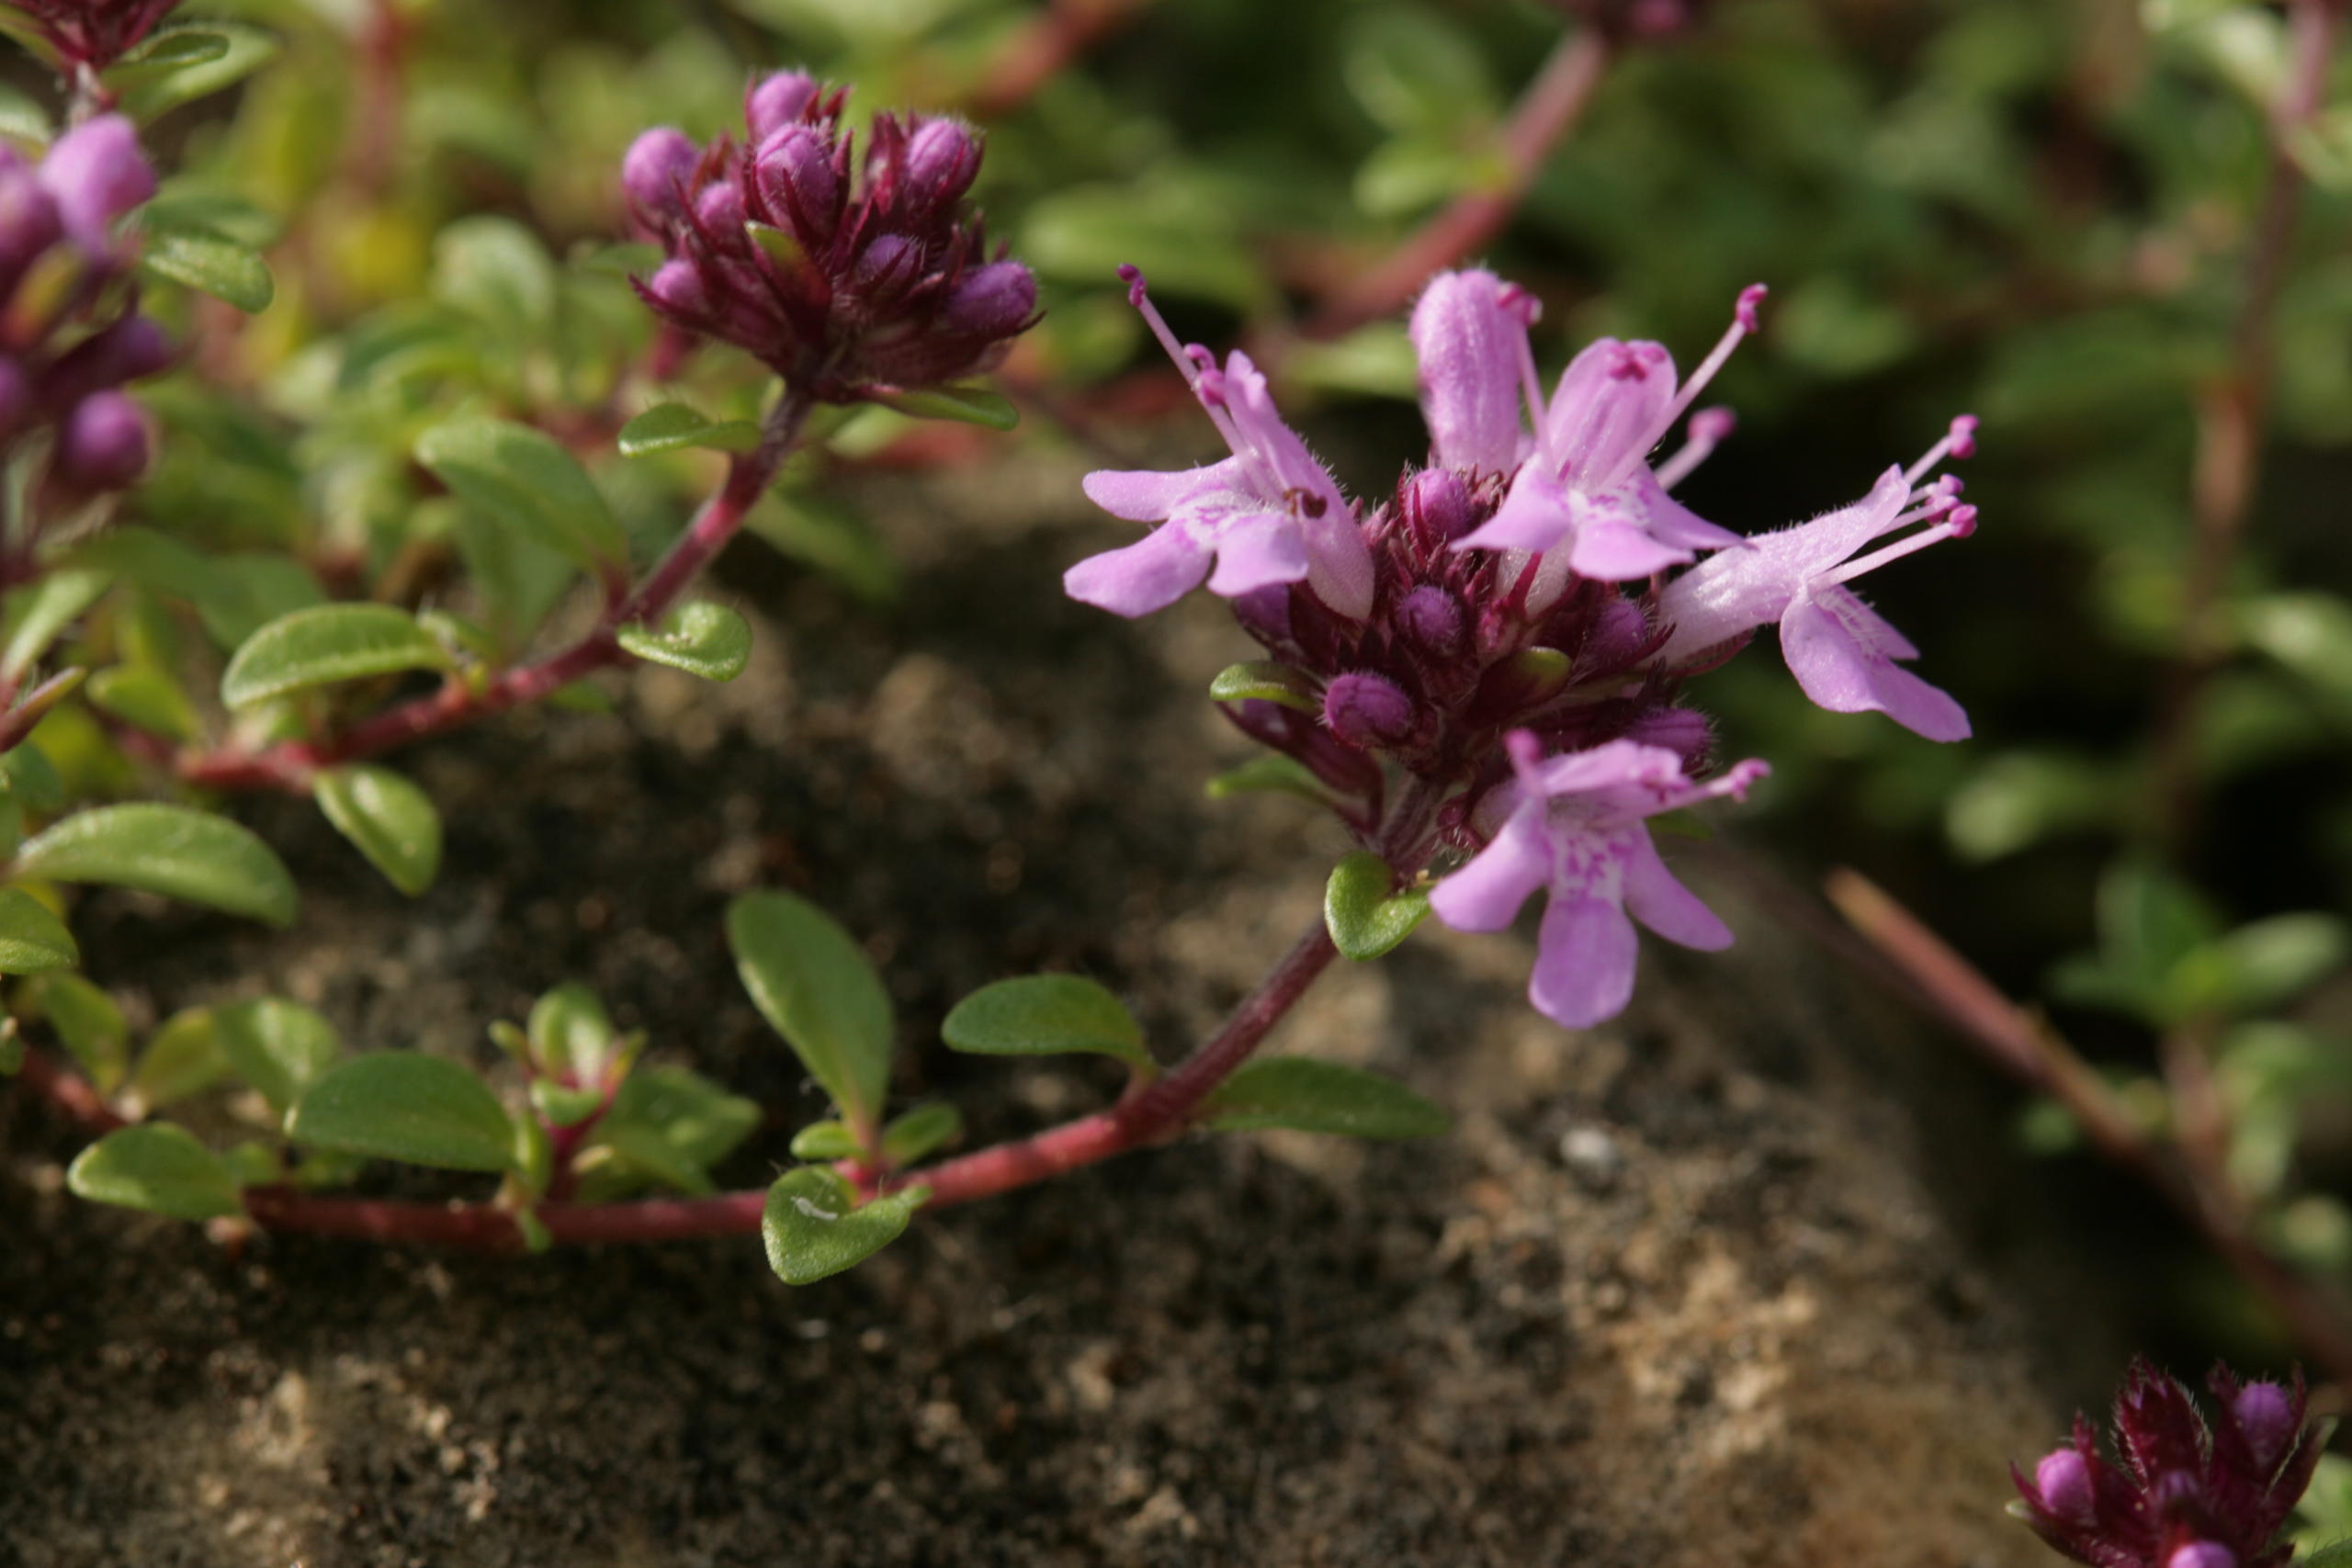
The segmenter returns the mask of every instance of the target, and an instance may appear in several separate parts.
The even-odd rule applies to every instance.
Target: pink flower
[[[1352,509],[1305,441],[1281,420],[1262,376],[1246,355],[1235,350],[1220,371],[1205,349],[1181,346],[1148,299],[1139,273],[1125,267],[1131,297],[1183,374],[1233,456],[1208,467],[1175,472],[1097,470],[1083,481],[1087,496],[1116,517],[1159,525],[1142,542],[1081,560],[1065,574],[1065,588],[1071,597],[1125,616],[1140,616],[1169,605],[1205,581],[1211,592],[1230,599],[1265,587],[1306,581],[1332,611],[1362,620],[1372,610],[1374,583],[1372,556]]]
[[[1966,536],[1974,530],[1976,511],[1957,502],[1958,482],[1950,478],[1922,488],[1918,482],[1943,457],[1973,451],[1973,419],[1954,420],[1951,433],[1909,470],[1891,467],[1861,502],[1807,523],[1744,541],[1739,548],[1721,551],[1676,579],[1659,596],[1658,615],[1674,629],[1656,659],[1663,669],[1692,662],[1761,625],[1778,622],[1784,657],[1807,697],[1833,712],[1881,711],[1929,739],[1958,740],[1972,733],[1966,713],[1950,695],[1897,665],[1918,656],[1918,650],[1845,585],[1862,574],[1943,539]],[[1857,550],[1886,534],[1922,521],[1929,525],[1894,544],[1855,559]]]
[[[1482,807],[1482,815],[1503,817],[1487,845],[1434,889],[1430,908],[1459,931],[1489,931],[1508,927],[1527,897],[1541,888],[1549,895],[1528,996],[1537,1010],[1565,1027],[1586,1028],[1618,1014],[1631,998],[1636,964],[1635,919],[1658,935],[1688,947],[1713,952],[1730,945],[1733,933],[1663,865],[1645,826],[1645,818],[1710,797],[1738,796],[1769,771],[1762,761],[1747,761],[1705,784],[1690,781],[1676,752],[1623,739],[1579,753],[1545,759],[1533,734],[1517,730],[1506,739],[1516,776]]]

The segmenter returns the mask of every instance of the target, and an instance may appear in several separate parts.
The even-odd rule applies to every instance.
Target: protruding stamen
[[[1954,507],[1942,520],[1905,538],[1852,560],[1814,580],[1817,583],[1841,584],[1945,539],[1967,537],[1976,530],[1978,509],[1970,504]]]
[[[1736,426],[1736,415],[1728,407],[1715,406],[1694,412],[1687,424],[1685,445],[1671,457],[1657,467],[1656,476],[1662,489],[1671,490],[1704,461]]]
[[[1672,402],[1636,446],[1628,463],[1640,460],[1680,420],[1745,338],[1758,330],[1758,309],[1768,289],[1760,282],[1743,289],[1736,301],[1734,323],[1681,386]],[[1622,474],[1609,474],[1600,489],[1614,483]]]
[[[1962,415],[1952,420],[1947,434],[1905,472],[1906,480],[1916,487],[1922,478],[1946,458],[1965,459],[1973,456],[1976,449],[1975,436],[1978,422],[1974,416]]]
[[[1546,470],[1556,475],[1559,467],[1554,457],[1547,432],[1547,405],[1528,335],[1523,333],[1516,339],[1516,349],[1522,389],[1535,436],[1537,452]]]
[[[1541,302],[1517,283],[1505,283],[1497,292],[1496,300],[1500,309],[1524,327],[1532,328],[1542,318]]]
[[[1147,282],[1140,269],[1131,264],[1123,264],[1118,270],[1119,276],[1127,283],[1130,304],[1143,318],[1186,380],[1197,392],[1201,372],[1204,368],[1178,340],[1148,297]]]

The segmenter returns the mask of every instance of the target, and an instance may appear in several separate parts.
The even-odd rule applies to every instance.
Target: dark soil
[[[1275,1043],[1401,1076],[1461,1117],[1452,1139],[1376,1147],[1289,1134],[1196,1141],[933,1218],[856,1273],[797,1292],[776,1283],[750,1239],[490,1260],[282,1237],[231,1257],[191,1228],[83,1206],[60,1190],[75,1138],[43,1109],[0,1095],[0,1559],[31,1568],[425,1565],[1542,1564],[1605,1568],[2031,1563],[2041,1551],[2003,1512],[2003,1466],[2056,1432],[2019,1313],[1973,1261],[1939,1190],[1984,1190],[1985,1121],[1917,1032],[1749,901],[1718,893],[1743,946],[1720,960],[1648,951],[1642,1001],[1618,1026],[1567,1036],[1525,1009],[1526,943],[1426,931],[1392,959],[1326,979]],[[1200,780],[1242,750],[1197,694],[1238,641],[1210,604],[1132,630],[1059,600],[1054,575],[1106,525],[1073,517],[1069,471],[1002,471],[950,521],[901,494],[888,531],[910,570],[907,604],[886,620],[773,560],[730,560],[728,586],[772,609],[752,673],[720,689],[656,671],[632,677],[620,716],[520,716],[407,759],[452,819],[442,883],[413,906],[383,886],[305,807],[263,803],[248,818],[284,849],[307,891],[301,925],[278,936],[129,897],[94,897],[81,918],[92,973],[145,1014],[265,987],[321,1006],[361,1048],[411,1047],[490,1059],[482,1028],[562,978],[588,978],[656,1046],[773,1107],[775,1123],[725,1174],[756,1185],[821,1102],[738,989],[718,929],[726,897],[762,884],[804,890],[866,938],[902,1003],[904,1098],[952,1097],[985,1140],[1096,1103],[1116,1082],[1090,1062],[1006,1067],[950,1057],[933,1043],[945,1005],[988,978],[1042,966],[1083,969],[1129,995],[1166,1055],[1196,1040],[1314,912],[1338,837],[1291,802],[1204,803]],[[1905,1105],[1937,1097],[1931,1144]]]

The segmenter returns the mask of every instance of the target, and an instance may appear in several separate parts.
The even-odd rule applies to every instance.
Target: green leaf
[[[28,982],[16,992],[16,1005],[20,1013],[45,1020],[65,1050],[103,1095],[112,1095],[122,1084],[129,1063],[129,1025],[120,1010],[107,993],[80,976],[54,971]]]
[[[601,492],[573,456],[550,437],[528,426],[479,416],[463,416],[428,429],[415,444],[417,459],[466,502],[503,520],[535,541],[595,570],[624,566],[628,560],[627,538]]]
[[[28,741],[0,755],[0,790],[27,811],[48,814],[61,809],[65,801],[64,784],[55,766],[42,748]]]
[[[856,1157],[865,1153],[854,1131],[839,1121],[825,1120],[804,1126],[794,1136],[789,1146],[793,1157],[813,1163],[822,1163]]]
[[[1280,755],[1264,755],[1209,779],[1204,791],[1211,800],[1220,800],[1245,794],[1277,793],[1293,795],[1317,805],[1329,805],[1332,796],[1312,772],[1295,759]]]
[[[66,569],[51,572],[37,583],[6,595],[6,647],[0,647],[0,679],[17,680],[45,656],[64,627],[84,613],[113,583],[112,573],[99,570]]]
[[[146,1109],[156,1110],[207,1089],[230,1074],[232,1066],[221,1050],[210,1009],[187,1009],[164,1022],[149,1040],[126,1087],[126,1091]]]
[[[788,1172],[771,1187],[763,1220],[763,1233],[771,1269],[788,1284],[806,1285],[852,1268],[898,1237],[928,1193],[916,1188],[856,1206],[849,1185],[827,1168],[809,1167]]]
[[[134,119],[148,123],[172,109],[232,85],[276,57],[281,49],[277,39],[263,29],[239,21],[208,18],[200,25],[203,33],[226,40],[225,51],[202,61],[188,62],[149,81],[134,84],[123,95],[123,108]]]
[[[936,387],[876,395],[876,401],[910,417],[971,423],[1004,433],[1016,428],[1020,412],[1009,400],[987,389],[973,387]]]
[[[1096,982],[1069,974],[1013,977],[986,986],[957,1003],[942,1023],[942,1037],[951,1048],[963,1052],[991,1055],[1036,1055],[1090,1053],[1110,1055],[1148,1070],[1155,1065],[1145,1047],[1142,1030],[1117,997]]]
[[[714,422],[684,403],[667,403],[650,408],[628,422],[617,435],[617,447],[623,457],[635,458],[698,447],[741,454],[756,450],[762,438],[759,424],[746,420]]]
[[[401,892],[415,897],[430,887],[437,873],[444,843],[441,818],[431,799],[417,785],[395,772],[377,766],[347,766],[320,773],[313,781],[314,799],[334,828],[358,849]]]
[[[623,1083],[596,1131],[596,1145],[610,1153],[609,1164],[591,1169],[582,1190],[583,1200],[621,1194],[648,1179],[695,1195],[713,1190],[708,1171],[760,1126],[763,1115],[757,1105],[681,1066],[655,1066],[636,1070]]]
[[[299,1102],[309,1089],[332,1068],[341,1055],[342,1043],[333,1025],[315,1010],[279,998],[265,998],[223,1005],[213,1010],[212,1027],[232,1069],[281,1113]]]
[[[101,79],[116,92],[187,68],[220,60],[230,52],[230,40],[223,35],[193,28],[175,27],[159,29],[101,73]]]
[[[243,1212],[239,1186],[229,1167],[184,1129],[170,1123],[153,1123],[119,1129],[81,1152],[66,1173],[69,1189],[86,1200],[147,1211],[190,1221],[236,1215]]]
[[[2256,1011],[2281,1005],[2344,965],[2347,955],[2347,932],[2343,919],[2318,912],[2276,916],[2233,930],[2216,945],[2228,1005],[2236,1010]]]
[[[296,611],[266,624],[237,649],[221,679],[220,698],[231,708],[243,708],[314,686],[416,670],[447,670],[452,662],[445,648],[409,614],[388,604],[335,603]]]
[[[772,493],[752,511],[745,529],[787,557],[822,571],[870,605],[888,606],[896,601],[901,590],[901,572],[896,559],[865,517],[837,503],[800,495],[788,498]]]
[[[143,269],[155,276],[222,299],[248,315],[266,310],[275,298],[275,283],[267,264],[258,252],[223,235],[195,228],[156,230],[152,228],[140,260]]]
[[[1204,1125],[1216,1132],[1284,1129],[1377,1139],[1408,1139],[1438,1135],[1451,1129],[1448,1114],[1402,1086],[1373,1074],[1323,1061],[1298,1057],[1272,1057],[1244,1065],[1203,1102]]]
[[[604,1090],[593,1088],[567,1089],[550,1079],[538,1079],[529,1086],[529,1099],[534,1109],[553,1126],[566,1128],[580,1125],[605,1106]]]
[[[760,250],[788,274],[801,268],[809,259],[807,250],[794,234],[785,230],[756,221],[744,224],[746,234]]]
[[[89,700],[97,707],[140,729],[180,743],[194,740],[199,732],[199,722],[192,704],[175,678],[158,667],[143,664],[128,664],[99,671],[89,679],[86,689]]]
[[[526,1031],[533,1059],[541,1072],[559,1077],[574,1074],[590,1082],[602,1083],[618,1035],[601,1000],[584,985],[566,982],[543,994],[532,1007]]]
[[[1335,945],[1343,955],[1356,963],[1378,958],[1400,944],[1429,914],[1430,893],[1418,887],[1396,893],[1393,871],[1381,856],[1366,852],[1349,855],[1335,867],[1326,886],[1325,920]]]
[[[752,629],[737,612],[706,602],[693,600],[674,610],[657,630],[635,624],[622,626],[616,635],[621,647],[639,659],[678,669],[714,682],[729,682],[742,673],[749,661],[752,646]]]
[[[555,265],[541,241],[526,225],[498,215],[484,214],[460,219],[443,228],[435,238],[431,292],[435,299],[470,315],[500,333],[525,337],[545,333],[555,323],[560,290]]]
[[[887,993],[862,950],[841,926],[808,901],[779,891],[741,896],[729,906],[726,926],[741,980],[758,1008],[854,1123],[867,1125],[876,1121],[887,1092],[893,1031],[891,1009]]]
[[[69,930],[48,907],[19,888],[0,888],[0,974],[29,975],[75,967],[79,962],[79,950]]]
[[[956,1137],[962,1131],[962,1117],[955,1106],[937,1103],[918,1107],[893,1120],[883,1129],[881,1153],[886,1163],[895,1168],[907,1166],[920,1160]]]
[[[293,923],[299,901],[293,880],[275,852],[252,832],[222,818],[186,807],[157,803],[129,803],[88,810],[62,819],[24,844],[14,863],[13,875],[65,882],[111,885],[153,892],[283,926]]]
[[[302,1094],[288,1117],[287,1133],[292,1139],[329,1149],[441,1168],[503,1173],[511,1167],[514,1152],[514,1126],[482,1079],[452,1061],[409,1051],[383,1051],[355,1057],[330,1069]]]
[[[1208,692],[1213,700],[1220,702],[1263,700],[1305,712],[1320,714],[1323,704],[1312,678],[1304,671],[1274,661],[1252,661],[1228,666],[1215,678]]]

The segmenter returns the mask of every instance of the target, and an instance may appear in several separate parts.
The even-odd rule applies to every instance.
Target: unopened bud
[[[144,414],[128,396],[109,390],[83,400],[67,416],[59,432],[54,459],[60,475],[81,491],[94,492],[125,489],[142,476],[152,457],[153,441]]]
[[[659,308],[678,316],[692,318],[707,314],[711,304],[699,270],[689,261],[679,259],[665,262],[643,286],[647,298]]]
[[[731,181],[718,181],[707,186],[695,197],[695,221],[709,234],[724,245],[740,241],[748,215],[741,188]]]
[[[1442,587],[1426,584],[1409,592],[1398,604],[1395,619],[1399,631],[1414,645],[1430,654],[1445,658],[1461,652],[1464,642],[1464,615],[1454,597]]]
[[[959,199],[970,186],[981,164],[979,139],[970,128],[954,119],[933,118],[923,121],[907,138],[902,168],[907,198],[933,209]]]
[[[797,72],[779,72],[766,76],[751,89],[746,99],[746,118],[754,143],[764,142],[778,130],[802,120],[810,106],[818,99],[820,89],[815,79]]]
[[[2088,1525],[2096,1520],[2095,1495],[2090,1471],[2082,1455],[2072,1448],[2061,1448],[2041,1458],[2035,1469],[2035,1486],[2043,1506],[2055,1517],[2071,1524]]]
[[[668,126],[646,130],[631,146],[623,161],[622,186],[633,210],[649,224],[683,221],[686,212],[686,194],[701,155],[697,145],[682,131]]]
[[[860,293],[868,298],[883,298],[897,294],[914,279],[922,261],[920,245],[901,235],[883,234],[868,244],[854,265],[852,276]]]
[[[954,333],[982,338],[1006,337],[1020,330],[1034,313],[1036,300],[1036,282],[1027,268],[1018,262],[1005,261],[985,265],[967,274],[949,298],[941,316],[942,328]]]
[[[40,170],[40,182],[54,199],[66,232],[85,251],[98,255],[110,251],[114,223],[154,195],[156,179],[140,147],[131,121],[117,114],[93,118],[65,133],[49,150]]]
[[[787,125],[759,143],[752,168],[761,191],[770,205],[787,216],[804,243],[818,244],[831,238],[837,225],[842,188],[831,142],[822,132],[805,124]]]
[[[63,230],[55,201],[33,172],[20,166],[0,169],[0,298],[12,291],[22,272],[62,237]]]
[[[113,323],[82,342],[53,364],[44,380],[42,393],[51,407],[77,402],[93,395],[161,372],[173,359],[173,345],[161,326],[148,318],[133,314]]]
[[[1620,595],[1606,600],[1599,609],[1579,651],[1579,662],[1586,676],[1623,667],[1637,658],[1651,637],[1650,623],[1641,606],[1630,598]]]
[[[1328,683],[1324,702],[1324,721],[1333,735],[1351,745],[1370,750],[1408,738],[1414,728],[1417,711],[1410,696],[1393,682],[1378,674],[1359,671],[1341,674]]]
[[[1626,730],[1626,739],[1672,751],[1680,759],[1686,773],[1697,774],[1713,750],[1713,734],[1706,716],[1693,709],[1664,706],[1645,713]]]
[[[1462,476],[1451,468],[1422,469],[1405,483],[1401,499],[1405,524],[1426,547],[1449,542],[1469,532],[1473,525],[1469,490]]]
[[[2287,1390],[2275,1382],[2256,1382],[2241,1388],[2233,1404],[2232,1414],[2258,1466],[2266,1474],[2276,1467],[2296,1437],[2299,1421],[2294,1401]]]
[[[2236,1568],[2236,1556],[2224,1545],[2209,1541],[2194,1541],[2177,1548],[2166,1560],[2165,1568]]]

